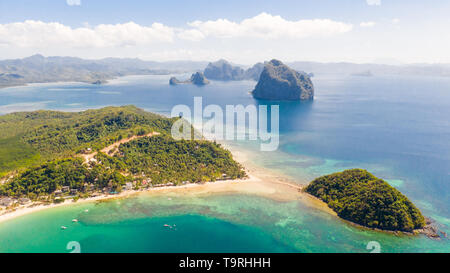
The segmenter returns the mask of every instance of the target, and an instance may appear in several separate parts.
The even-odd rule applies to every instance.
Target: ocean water
[[[244,151],[255,164],[292,177],[297,183],[304,184],[318,176],[353,167],[365,168],[387,181],[407,195],[426,215],[436,220],[442,230],[450,232],[450,78],[434,77],[366,77],[318,76],[313,78],[317,96],[312,102],[271,102],[254,100],[249,93],[256,83],[252,81],[226,82],[213,81],[209,86],[198,87],[191,85],[168,86],[169,76],[131,76],[117,79],[105,85],[95,85],[75,83],[42,84],[0,89],[0,114],[16,111],[48,109],[75,111],[112,105],[132,104],[150,111],[169,114],[173,106],[178,104],[193,105],[193,96],[201,96],[204,104],[280,105],[280,146],[276,152],[260,152],[259,143],[250,141],[235,141],[227,144]],[[102,202],[98,204],[82,204],[45,210],[8,221],[0,224],[0,252],[71,252],[65,248],[69,241],[80,242],[82,252],[370,252],[366,248],[368,241],[379,241],[382,252],[450,252],[449,239],[437,241],[421,236],[397,236],[354,227],[336,217],[310,207],[298,201],[280,202],[256,196],[227,194],[204,197],[160,196],[142,194],[133,198]],[[72,218],[80,219],[78,223],[71,223]],[[67,226],[67,230],[60,230],[61,225]]]

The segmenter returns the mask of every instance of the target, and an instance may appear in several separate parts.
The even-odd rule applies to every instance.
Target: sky
[[[223,58],[239,64],[250,64],[275,58],[285,61],[345,62],[398,64],[403,63],[450,63],[450,1],[446,0],[281,0],[274,1],[254,0],[200,0],[180,1],[170,0],[160,1],[116,0],[0,0],[0,59],[22,58],[38,53],[47,56],[73,56],[92,59],[108,57],[126,57],[160,61],[182,60],[211,61]]]

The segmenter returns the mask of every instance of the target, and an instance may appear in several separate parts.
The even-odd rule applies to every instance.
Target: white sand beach
[[[121,193],[113,195],[103,195],[82,199],[75,202],[68,200],[62,203],[56,204],[46,204],[32,203],[20,206],[12,210],[4,211],[0,211],[0,223],[9,220],[28,214],[46,209],[76,204],[110,199],[125,198],[138,194],[152,194],[157,195],[170,193],[174,193],[186,196],[196,196],[216,194],[247,194],[260,196],[282,202],[298,200],[309,206],[322,210],[334,215],[335,214],[326,204],[314,197],[301,191],[302,186],[296,183],[290,178],[258,166],[250,162],[249,157],[245,152],[224,145],[226,149],[230,150],[235,160],[239,162],[246,170],[248,177],[243,179],[228,180],[200,183],[195,183],[178,186],[167,186],[150,188],[145,190],[140,190],[122,191]]]

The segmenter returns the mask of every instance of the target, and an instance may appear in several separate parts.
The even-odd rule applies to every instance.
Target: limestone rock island
[[[215,62],[209,63],[207,67],[204,70],[204,72],[205,76],[211,79],[216,80],[228,81],[235,80],[243,80],[245,75],[244,76],[245,71],[241,68],[240,67],[231,65],[230,63],[225,60],[221,59],[221,60]]]
[[[196,85],[204,85],[209,84],[209,80],[206,78],[202,72],[197,72],[193,74],[192,75],[190,79],[191,82]]]
[[[255,88],[252,93],[254,98],[270,100],[312,100],[314,96],[314,88],[310,78],[305,72],[298,72],[290,68],[279,60],[273,60],[264,64],[264,68],[259,78],[259,80]]]
[[[171,77],[169,81],[170,86],[171,85],[186,84],[193,84],[201,86],[204,85],[209,84],[209,80],[204,76],[202,72],[197,72],[193,74],[192,74],[190,79],[183,81],[178,80],[176,77]]]

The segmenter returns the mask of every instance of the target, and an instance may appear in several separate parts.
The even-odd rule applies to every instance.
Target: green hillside
[[[119,192],[126,182],[134,182],[135,186],[168,183],[179,184],[183,182],[196,182],[243,177],[245,173],[240,165],[232,159],[231,154],[215,143],[203,140],[183,141],[175,141],[170,134],[171,127],[176,118],[168,118],[141,110],[133,106],[111,107],[75,113],[68,113],[53,111],[43,111],[16,113],[0,117],[0,177],[7,181],[0,186],[0,196],[27,197],[34,199],[50,195],[65,186],[84,194],[106,188],[110,191]],[[120,145],[117,152],[108,155],[100,152],[101,149],[131,136],[142,136]],[[91,151],[93,160],[86,161],[80,157],[87,150]],[[158,136],[143,137],[152,132],[159,132]]]
[[[165,133],[169,132],[174,119],[168,119],[156,114],[146,112],[133,106],[109,107],[96,110],[92,110],[76,113],[69,113],[53,111],[41,111],[14,113],[0,117],[0,177],[11,171],[31,166],[37,163],[42,163],[48,160],[59,158],[69,157],[89,147],[95,150],[100,149],[123,138],[140,133],[155,131]]]
[[[376,177],[365,170],[357,169],[353,169],[320,177],[311,182],[305,189],[305,191],[321,199],[342,218],[367,227],[387,230],[410,231],[421,228],[425,225],[424,217],[411,201],[399,191],[391,186],[383,180]]]

